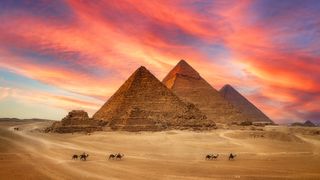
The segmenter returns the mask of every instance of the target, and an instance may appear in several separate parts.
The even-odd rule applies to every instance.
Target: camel
[[[120,159],[121,160],[124,156],[124,154],[117,153],[119,154],[116,155],[116,159]]]
[[[112,159],[113,159],[117,156],[114,154],[110,154],[109,156],[109,160]]]
[[[213,159],[217,159],[219,156],[219,154],[215,155],[212,156]]]
[[[214,155],[213,154],[209,154],[207,155],[206,155],[205,159],[208,160],[212,159]]]
[[[230,153],[229,158],[229,160],[232,160],[238,155]]]
[[[17,127],[14,128],[15,131],[19,131],[19,128]]]
[[[208,160],[217,159],[219,155],[220,154],[215,155],[213,154],[209,154],[207,155],[206,156],[207,161]]]
[[[87,157],[88,159],[89,154],[84,153],[80,155],[80,160],[86,161]]]
[[[78,155],[73,155],[72,158],[74,160],[78,159]]]

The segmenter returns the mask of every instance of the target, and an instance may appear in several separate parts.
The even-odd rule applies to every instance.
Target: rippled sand
[[[79,133],[71,134],[64,134],[42,133],[34,129],[47,126],[48,122],[35,121],[7,122],[0,121],[0,179],[240,179],[281,179],[285,178],[294,179],[320,179],[320,135],[308,133],[309,129],[320,130],[315,128],[291,129],[287,127],[266,127],[264,131],[242,130],[225,130],[220,129],[208,132],[175,131],[130,133],[126,132],[97,132],[87,135]],[[87,161],[71,160],[72,154],[80,154],[84,151],[90,155]],[[124,160],[107,160],[106,156],[118,152],[125,154]],[[220,153],[219,159],[210,161],[204,158],[207,153]],[[234,161],[227,160],[230,152],[238,154]],[[19,127],[20,131],[14,131],[13,127]]]

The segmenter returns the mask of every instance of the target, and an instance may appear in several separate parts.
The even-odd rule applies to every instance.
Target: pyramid
[[[248,100],[243,96],[236,90],[230,85],[225,85],[224,87],[220,89],[220,92],[223,97],[236,107],[240,109],[243,114],[248,117],[248,120],[252,122],[268,122],[272,123],[272,120],[271,120],[260,110]]]
[[[305,121],[303,125],[309,127],[316,127],[316,125],[312,122],[308,120],[306,121]]]
[[[98,121],[91,119],[85,111],[81,110],[73,110],[68,113],[66,117],[64,117],[61,121],[57,121],[55,122],[49,127],[45,129],[45,132],[70,133],[77,132],[84,132],[103,131],[102,127],[106,125],[106,121]]]
[[[208,120],[221,123],[230,123],[236,121],[238,122],[247,120],[241,113],[240,110],[236,108],[222,97],[219,92],[215,89],[207,82],[202,78],[198,72],[194,69],[185,61],[181,60],[169,73],[163,80],[162,82],[170,89],[181,99],[185,102],[193,103],[197,107],[207,116]]]
[[[93,119],[98,120],[108,121],[111,129],[115,130],[138,131],[149,130],[154,131],[175,128],[197,128],[214,126],[216,124],[206,122],[206,116],[198,109],[194,105],[185,103],[181,100],[158,80],[154,75],[149,72],[146,68],[142,66],[135,71],[106,103],[93,115]]]

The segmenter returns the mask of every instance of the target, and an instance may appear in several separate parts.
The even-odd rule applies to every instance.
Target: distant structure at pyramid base
[[[49,127],[45,129],[45,132],[69,133],[80,132],[87,132],[87,133],[95,131],[102,131],[104,126],[108,123],[102,121],[98,121],[94,120],[88,116],[87,112],[86,112],[82,110],[74,110],[70,111],[66,117],[65,117],[60,121],[55,122]]]
[[[207,120],[206,116],[192,104],[185,103],[181,100],[165,86],[153,75],[144,67],[139,67],[106,103],[93,115],[93,119],[100,121],[107,121],[109,127],[114,130],[137,131],[159,131],[169,129],[208,129],[215,128],[215,123]]]
[[[253,122],[255,122],[257,124],[261,123],[268,124],[274,124],[274,122],[268,117],[259,109],[248,100],[235,89],[230,85],[229,86],[228,84],[223,87],[219,91],[222,96],[234,106],[241,110],[242,114],[244,114],[248,119],[248,121]]]
[[[299,122],[292,123],[291,126],[297,126],[312,127],[316,127],[316,125],[312,122],[308,120],[303,123]]]

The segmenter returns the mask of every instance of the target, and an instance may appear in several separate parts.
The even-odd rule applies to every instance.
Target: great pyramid
[[[222,97],[219,92],[215,89],[199,75],[199,73],[194,69],[185,61],[181,60],[169,73],[163,80],[162,82],[170,89],[181,99],[186,102],[191,102],[202,111],[206,115],[208,119],[215,122],[226,123],[231,123],[235,121],[239,122],[247,120],[245,116],[243,116],[239,109],[237,109],[231,104]]]
[[[115,130],[138,131],[146,130],[149,131],[154,131],[168,129],[172,128],[177,129],[191,128],[196,129],[213,127],[216,125],[211,122],[207,122],[206,116],[192,104],[185,103],[181,100],[165,86],[152,74],[143,66],[136,70],[106,103],[93,115],[93,119],[98,120],[108,121],[111,129]]]
[[[248,100],[243,96],[236,90],[230,85],[226,84],[223,88],[220,89],[220,94],[227,100],[236,107],[240,109],[243,114],[249,118],[248,121],[255,122],[268,122],[273,123],[271,119],[270,119],[260,110]]]

